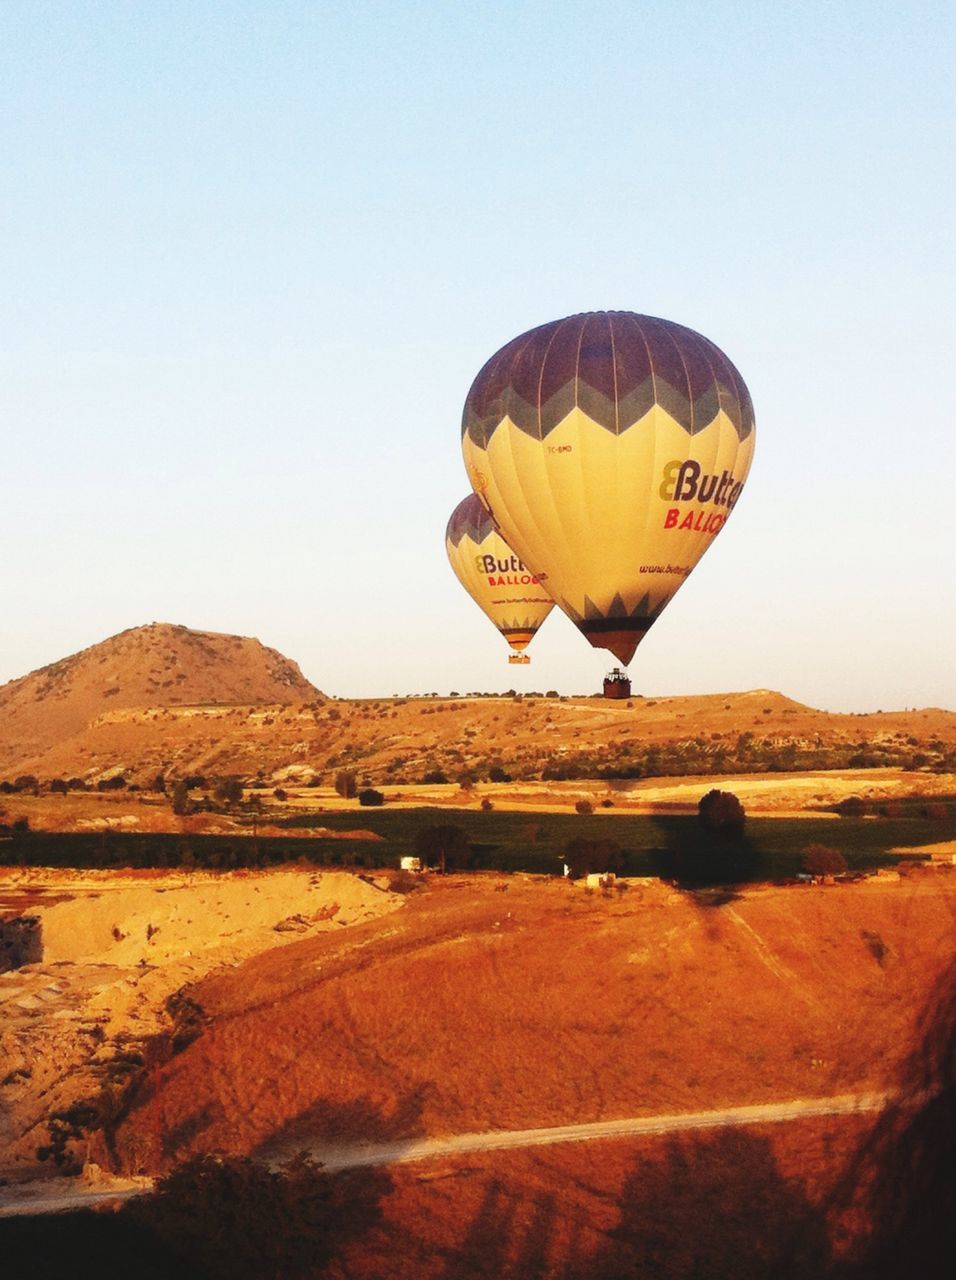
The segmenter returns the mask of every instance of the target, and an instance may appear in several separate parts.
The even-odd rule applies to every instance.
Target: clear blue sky
[[[7,0],[0,7],[0,415],[2,442],[0,681],[152,619],[253,635],[293,656],[322,689],[341,696],[516,687],[593,691],[608,660],[556,613],[535,640],[530,668],[508,668],[504,644],[458,585],[444,559],[443,526],[468,488],[459,450],[460,409],[472,378],[495,349],[526,328],[582,309],[619,308],[665,316],[708,334],[743,371],[757,408],[758,446],[751,477],[731,522],[639,650],[631,668],[635,689],[656,694],[772,687],[831,710],[956,704],[954,316],[954,18],[951,3],[820,3],[565,3],[98,3]]]

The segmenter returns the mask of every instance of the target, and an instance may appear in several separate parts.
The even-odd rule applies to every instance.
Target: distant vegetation
[[[679,880],[720,878],[770,880],[792,877],[803,869],[806,848],[814,843],[841,850],[851,871],[895,864],[900,859],[888,850],[922,845],[953,838],[953,821],[948,817],[847,818],[835,814],[799,819],[749,816],[743,847],[707,831],[695,814],[551,813],[534,817],[526,813],[473,809],[455,811],[453,823],[446,809],[391,809],[387,807],[363,809],[361,824],[379,838],[324,839],[315,837],[154,833],[147,834],[116,831],[54,833],[29,831],[22,818],[0,816],[0,864],[97,867],[208,867],[218,869],[271,866],[300,861],[323,866],[394,869],[402,856],[417,852],[420,834],[429,828],[455,826],[467,846],[466,865],[479,870],[520,871],[559,876],[569,844],[576,839],[616,841],[622,852],[621,874],[659,876]],[[323,811],[278,818],[285,829],[315,826],[346,832],[354,828],[357,814]],[[719,859],[731,857],[730,874]]]

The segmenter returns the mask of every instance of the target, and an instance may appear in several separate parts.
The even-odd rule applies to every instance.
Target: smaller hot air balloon
[[[509,655],[509,663],[526,663],[531,660],[523,652],[552,609],[554,603],[542,586],[538,576],[531,572],[497,532],[487,511],[473,492],[455,508],[446,528],[446,551],[452,568],[462,585],[505,638],[515,652]]]

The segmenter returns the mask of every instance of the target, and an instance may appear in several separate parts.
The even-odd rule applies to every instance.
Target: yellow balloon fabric
[[[469,479],[502,536],[526,564],[533,568],[556,602],[595,647],[608,648],[622,663],[629,663],[640,641],[724,525],[738,499],[751,465],[755,437],[752,401],[740,374],[723,353],[704,336],[673,322],[626,312],[594,312],[568,317],[522,334],[491,358],[472,384],[463,413],[462,446]]]
[[[471,494],[455,508],[446,528],[446,551],[452,568],[462,585],[516,652],[524,650],[553,608],[554,602],[541,586],[538,579],[515,554],[496,530],[486,510],[475,494]]]

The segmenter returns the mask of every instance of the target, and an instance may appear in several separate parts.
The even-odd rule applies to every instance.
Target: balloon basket
[[[508,655],[508,663],[512,665],[529,665],[531,660],[529,656],[522,653],[516,653]]]
[[[631,693],[631,681],[625,672],[619,668],[614,668],[605,678],[603,684],[603,696],[607,699],[617,700],[630,698]]]

